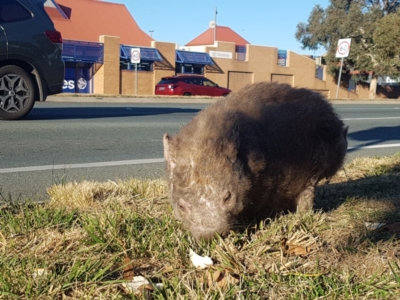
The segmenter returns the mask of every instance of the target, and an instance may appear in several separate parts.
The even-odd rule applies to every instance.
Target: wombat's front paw
[[[313,209],[315,191],[315,187],[313,186],[308,186],[299,196],[297,202],[297,212],[304,212],[309,211]]]

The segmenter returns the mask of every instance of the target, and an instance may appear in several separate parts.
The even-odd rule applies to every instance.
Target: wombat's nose
[[[194,232],[192,233],[198,243],[200,241],[204,241],[208,242],[212,240],[217,237],[217,233],[214,231],[204,231],[200,232]]]

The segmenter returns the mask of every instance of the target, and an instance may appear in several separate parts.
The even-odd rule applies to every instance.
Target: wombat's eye
[[[184,211],[186,210],[185,206],[182,199],[180,199],[177,204],[177,205],[179,209],[179,210]]]
[[[231,193],[228,191],[225,195],[223,199],[224,203],[228,202],[231,198]]]

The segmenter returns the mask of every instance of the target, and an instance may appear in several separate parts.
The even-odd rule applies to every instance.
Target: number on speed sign
[[[349,38],[345,39],[341,39],[338,41],[338,45],[336,53],[336,57],[339,58],[348,57],[350,50],[351,39]]]
[[[140,56],[141,58],[140,52],[140,48],[132,48],[131,51],[131,63],[136,64],[140,63]]]

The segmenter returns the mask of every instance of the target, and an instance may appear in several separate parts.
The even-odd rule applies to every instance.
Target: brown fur
[[[331,105],[319,94],[306,89],[298,89],[283,84],[260,82],[245,87],[203,110],[186,125],[174,136],[164,135],[164,155],[167,163],[168,181],[172,206],[177,217],[182,220],[196,238],[211,238],[217,233],[225,235],[239,222],[250,219],[271,217],[282,211],[309,210],[313,205],[315,185],[322,179],[332,177],[342,165],[347,147],[347,129],[335,113]]]

